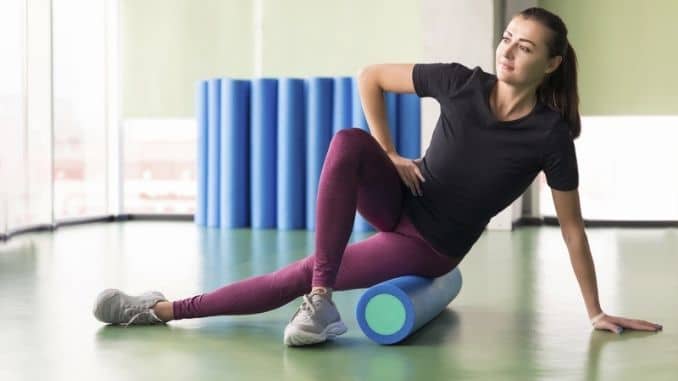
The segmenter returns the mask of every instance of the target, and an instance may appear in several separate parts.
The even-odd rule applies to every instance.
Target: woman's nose
[[[512,59],[514,51],[514,47],[516,47],[512,44],[506,46],[503,53],[504,58],[508,59]]]

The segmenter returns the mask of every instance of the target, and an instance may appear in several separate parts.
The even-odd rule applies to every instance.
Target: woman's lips
[[[512,71],[513,69],[513,67],[502,63],[501,65],[500,63],[501,68],[504,70],[508,71]]]

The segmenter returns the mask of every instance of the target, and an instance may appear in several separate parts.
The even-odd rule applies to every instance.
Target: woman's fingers
[[[643,320],[623,318],[619,317],[615,317],[617,318],[612,319],[613,322],[625,328],[628,328],[636,330],[655,331],[659,330],[663,328],[661,325],[648,322]]]
[[[409,177],[412,185],[416,192],[415,195],[421,196],[422,194],[421,187],[418,179],[416,173],[415,174],[413,170],[409,172]]]
[[[416,196],[421,195],[421,191],[419,185],[419,184],[415,176],[410,173],[408,175],[408,181],[413,194],[414,195]]]
[[[398,171],[400,176],[403,181],[413,195],[416,195],[416,188],[413,183],[412,179],[408,172],[405,168],[400,168],[399,166]]]
[[[405,184],[415,196],[422,196],[423,194],[422,189],[421,191],[420,181],[425,182],[424,178],[413,160],[397,157],[392,159],[401,178]]]
[[[642,320],[625,318],[621,317],[607,315],[603,319],[599,320],[595,327],[597,329],[606,329],[619,334],[623,332],[626,329],[649,331],[658,331],[664,328],[661,325]]]
[[[421,187],[419,181],[419,180],[416,176],[416,174],[411,174],[413,184],[417,192],[417,195],[420,196],[422,195]]]
[[[423,176],[420,171],[418,166],[414,165],[414,169],[415,173],[419,179],[423,182],[425,182],[425,180]]]
[[[423,194],[421,190],[421,186],[420,181],[424,182],[424,179],[416,165],[413,159],[413,161],[410,161],[409,165],[411,180],[415,187],[419,196]]]

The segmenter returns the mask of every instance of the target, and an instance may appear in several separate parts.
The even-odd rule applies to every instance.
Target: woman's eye
[[[520,47],[521,49],[522,50],[529,53],[530,51],[529,49],[523,46]]]

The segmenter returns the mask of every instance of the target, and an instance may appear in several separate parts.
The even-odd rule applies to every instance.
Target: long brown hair
[[[537,89],[537,96],[542,102],[551,108],[558,111],[568,123],[572,139],[577,138],[581,132],[581,123],[578,109],[579,101],[577,82],[577,61],[575,52],[567,38],[567,28],[560,17],[540,7],[532,7],[524,10],[519,13],[523,18],[535,20],[552,31],[551,38],[547,40],[548,53],[550,58],[560,55],[564,58],[558,68],[553,72],[547,75]]]

